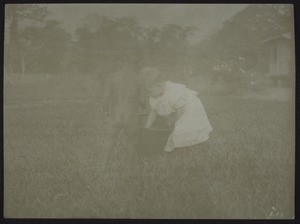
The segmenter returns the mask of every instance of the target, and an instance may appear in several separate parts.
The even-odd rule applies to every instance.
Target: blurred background
[[[198,92],[214,129],[210,139],[211,150],[206,154],[186,155],[185,159],[178,158],[168,162],[168,158],[163,157],[158,161],[152,161],[148,167],[141,169],[140,183],[134,187],[142,187],[139,199],[132,203],[135,217],[202,218],[293,218],[294,148],[294,108],[295,64],[293,6],[285,4],[206,4],[202,5],[150,4],[96,4],[7,4],[5,9],[4,70],[4,142],[5,174],[5,216],[10,217],[124,217],[124,190],[118,181],[122,176],[122,135],[113,160],[114,164],[107,175],[97,173],[101,146],[96,140],[101,138],[105,123],[94,105],[102,99],[103,79],[119,69],[122,56],[129,49],[139,54],[139,67],[152,66],[162,70],[170,80],[182,83]],[[188,169],[194,174],[182,181],[173,175],[187,175]],[[99,183],[100,192],[90,189],[90,184]],[[106,181],[99,182],[99,175]],[[181,206],[184,200],[186,207]],[[183,171],[180,166],[187,167]]]
[[[95,92],[97,81],[118,69],[119,59],[124,49],[129,47],[140,49],[140,67],[147,66],[157,67],[165,72],[171,80],[184,82],[202,93],[238,94],[255,92],[265,96],[269,90],[278,97],[284,97],[292,86],[294,73],[293,30],[293,8],[289,5],[183,5],[111,5],[107,4],[99,5],[64,5],[47,4],[43,5],[6,5],[5,36],[5,83],[11,85],[40,83],[42,85],[50,81],[57,82],[54,86],[61,84],[66,92],[77,82],[87,96]],[[6,93],[5,102],[11,101],[10,95]],[[69,96],[75,98],[80,96]]]

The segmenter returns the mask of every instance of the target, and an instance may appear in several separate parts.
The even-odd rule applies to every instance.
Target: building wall
[[[289,42],[284,40],[279,40],[273,43],[270,52],[270,66],[269,75],[272,76],[283,75],[287,75],[290,73],[290,69],[291,51]]]

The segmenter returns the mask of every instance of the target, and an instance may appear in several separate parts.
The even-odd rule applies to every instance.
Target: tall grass
[[[145,158],[145,162],[139,162],[131,172],[126,172],[123,158],[126,154],[125,139],[122,135],[116,140],[118,145],[114,149],[106,170],[101,173],[100,168],[105,120],[100,117],[95,106],[90,102],[75,103],[68,105],[46,105],[38,107],[6,107],[4,113],[4,217],[26,217],[43,218],[47,217],[64,218],[222,218],[293,218],[294,148],[294,131],[292,111],[289,103],[220,97],[201,98],[214,129],[209,140],[210,150],[193,148],[177,154],[162,153],[154,157]]]

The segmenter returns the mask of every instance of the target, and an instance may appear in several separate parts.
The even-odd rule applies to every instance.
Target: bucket
[[[172,127],[169,126],[166,118],[165,118],[158,116],[151,129],[148,129],[144,128],[144,126],[148,116],[148,114],[139,114],[140,124],[140,134],[138,144],[138,152],[142,154],[143,155],[156,155],[162,152],[163,152],[164,149],[168,139],[172,131]]]

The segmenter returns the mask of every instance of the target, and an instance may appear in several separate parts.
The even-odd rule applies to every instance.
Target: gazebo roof
[[[282,39],[291,40],[292,37],[290,32],[286,33],[284,33],[280,35],[276,36],[266,39],[262,40],[261,43],[263,44],[268,43],[272,41],[277,41],[275,40]]]

